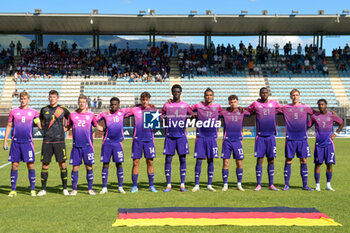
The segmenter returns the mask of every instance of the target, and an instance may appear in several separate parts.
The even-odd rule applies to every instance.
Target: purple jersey
[[[307,116],[308,114],[312,115],[315,111],[310,107],[306,105],[302,104],[296,105],[298,106],[293,106],[293,104],[287,104],[278,109],[278,113],[283,113],[285,121],[286,131],[286,139],[289,140],[303,140],[307,139],[307,123],[308,119]]]
[[[166,114],[166,124],[167,126],[166,131],[166,135],[167,137],[171,137],[178,138],[184,136],[186,132],[186,125],[187,113],[188,113],[192,116],[194,115],[192,110],[190,106],[185,102],[181,101],[178,103],[173,102],[171,103],[165,103],[162,109],[162,115]]]
[[[78,147],[80,147],[93,146],[92,141],[92,126],[96,126],[97,125],[97,121],[95,116],[93,112],[88,112],[82,113],[74,112],[69,115],[67,126],[68,125],[72,126],[73,134],[73,146]]]
[[[199,103],[192,106],[191,107],[192,111],[197,111],[197,121],[203,122],[202,123],[202,127],[197,127],[196,133],[197,137],[206,137],[217,138],[218,135],[217,130],[219,130],[215,126],[216,121],[219,119],[219,114],[222,110],[222,108],[219,104],[213,103],[209,105],[205,105],[205,103]]]
[[[221,112],[222,117],[223,115],[224,123],[224,135],[223,139],[225,140],[232,141],[238,141],[243,139],[243,132],[242,134],[244,116],[246,115],[250,115],[249,112],[245,111],[246,112],[242,113],[238,110],[237,110],[233,112],[226,109]]]
[[[128,117],[133,115],[134,117],[134,130],[133,139],[139,140],[142,141],[150,141],[154,139],[153,130],[152,128],[144,128],[143,125],[143,112],[146,111],[156,111],[156,109],[149,106],[143,110],[141,106],[136,106],[138,107],[133,107],[126,115],[126,117]]]
[[[127,113],[128,113],[129,109],[130,108],[121,108],[123,109],[118,109],[118,111],[114,113],[108,114],[104,112],[100,113],[97,117],[97,121],[100,121],[105,120],[106,130],[104,136],[103,144],[104,143],[118,143],[124,140],[123,127],[124,118]]]
[[[12,140],[18,143],[21,143],[32,142],[32,135],[34,119],[39,118],[39,115],[37,111],[33,109],[29,108],[25,109],[19,108],[15,108],[10,111],[8,121],[13,123],[13,133]]]
[[[313,115],[312,116],[310,120],[309,119],[308,127],[311,127],[314,123],[315,125],[316,137],[316,145],[320,147],[326,147],[331,144],[333,144],[333,142],[330,138],[333,132],[333,122],[337,122],[338,124],[342,124],[343,120],[339,117],[332,114],[334,113],[328,111],[324,114],[320,114],[322,113],[318,112]]]
[[[258,101],[254,101],[246,110],[250,113],[255,112],[256,114],[256,126],[257,136],[265,136],[263,137],[269,136],[276,135],[276,117],[277,109],[281,106],[276,102],[277,101],[271,100],[266,103],[262,103]]]

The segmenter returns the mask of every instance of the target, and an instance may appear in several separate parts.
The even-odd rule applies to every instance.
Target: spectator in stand
[[[5,79],[6,78],[6,74],[5,70],[2,70],[0,73],[0,78],[3,79],[1,78]]]
[[[95,97],[93,101],[94,107],[93,111],[96,111],[97,107],[97,100]]]
[[[325,65],[324,67],[323,65],[323,73],[324,75],[328,75],[329,74],[328,69],[329,68]]]
[[[17,56],[21,56],[22,46],[21,42],[20,41],[19,39],[16,46],[17,52]]]
[[[98,109],[101,109],[102,107],[102,100],[99,95],[97,98],[98,105]]]
[[[18,100],[19,94],[18,88],[17,90],[16,88],[12,95],[12,98],[16,97]]]
[[[10,50],[11,54],[11,56],[14,56],[15,43],[14,45],[13,41],[11,41],[11,43],[9,45]]]
[[[89,95],[87,99],[88,108],[91,109],[91,98]]]

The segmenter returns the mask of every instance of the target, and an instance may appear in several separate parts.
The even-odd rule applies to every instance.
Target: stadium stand
[[[38,109],[47,104],[47,92],[53,88],[60,92],[60,103],[72,109],[76,108],[77,95],[84,94],[94,99],[98,97],[102,98],[102,108],[108,108],[110,97],[119,96],[123,107],[138,104],[140,92],[149,91],[152,96],[152,103],[160,108],[171,95],[170,90],[172,85],[177,83],[183,86],[183,100],[191,104],[197,103],[203,100],[203,91],[210,86],[215,92],[215,101],[226,107],[228,95],[235,94],[239,96],[241,105],[246,106],[258,98],[259,89],[263,86],[267,86],[273,99],[277,100],[282,104],[289,102],[289,93],[291,88],[298,88],[301,92],[303,103],[315,107],[320,93],[328,100],[330,108],[350,104],[350,82],[347,77],[348,72],[340,69],[342,62],[350,72],[346,48],[334,50],[332,58],[325,57],[324,51],[309,46],[304,53],[285,50],[286,44],[283,51],[289,55],[279,55],[279,51],[265,50],[260,47],[254,48],[250,45],[246,47],[242,42],[236,49],[233,45],[226,46],[211,44],[208,49],[195,49],[191,46],[187,49],[172,53],[173,57],[169,57],[167,46],[163,45],[159,48],[155,47],[149,47],[143,52],[137,49],[133,50],[118,49],[111,46],[102,53],[98,50],[68,50],[63,43],[61,50],[56,43],[49,45],[45,53],[30,49],[22,51],[21,56],[13,57],[7,52],[18,72],[24,72],[33,76],[25,82],[18,76],[17,83],[13,83],[14,76],[8,76],[0,81],[1,109],[8,109],[17,104],[18,99],[9,97],[16,88],[20,91],[28,90],[32,97],[31,107]],[[170,80],[165,78],[165,82],[155,82],[154,76],[151,82],[141,79],[137,82],[131,79],[130,72],[155,73],[161,71],[165,66],[167,73],[171,70]],[[41,66],[47,67],[46,71],[37,72]],[[322,69],[327,65],[327,73]],[[11,64],[8,59],[7,68]]]

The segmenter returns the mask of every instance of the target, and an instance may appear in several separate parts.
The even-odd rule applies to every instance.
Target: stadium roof
[[[79,14],[44,14],[22,13],[0,13],[0,34],[32,34],[36,33],[49,34],[62,34],[66,35],[73,34],[84,35],[98,33],[101,35],[148,35],[152,32],[157,35],[203,35],[206,33],[211,33],[211,35],[257,35],[263,33],[270,35],[313,35],[317,33],[325,35],[350,35],[350,15],[345,14],[327,15],[237,15],[129,15]]]

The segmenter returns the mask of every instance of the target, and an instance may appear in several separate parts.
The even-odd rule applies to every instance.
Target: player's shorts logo
[[[143,112],[143,128],[160,128],[161,124],[160,123],[161,118],[160,120],[161,112],[160,114],[158,110],[156,112],[154,111],[147,111]]]

